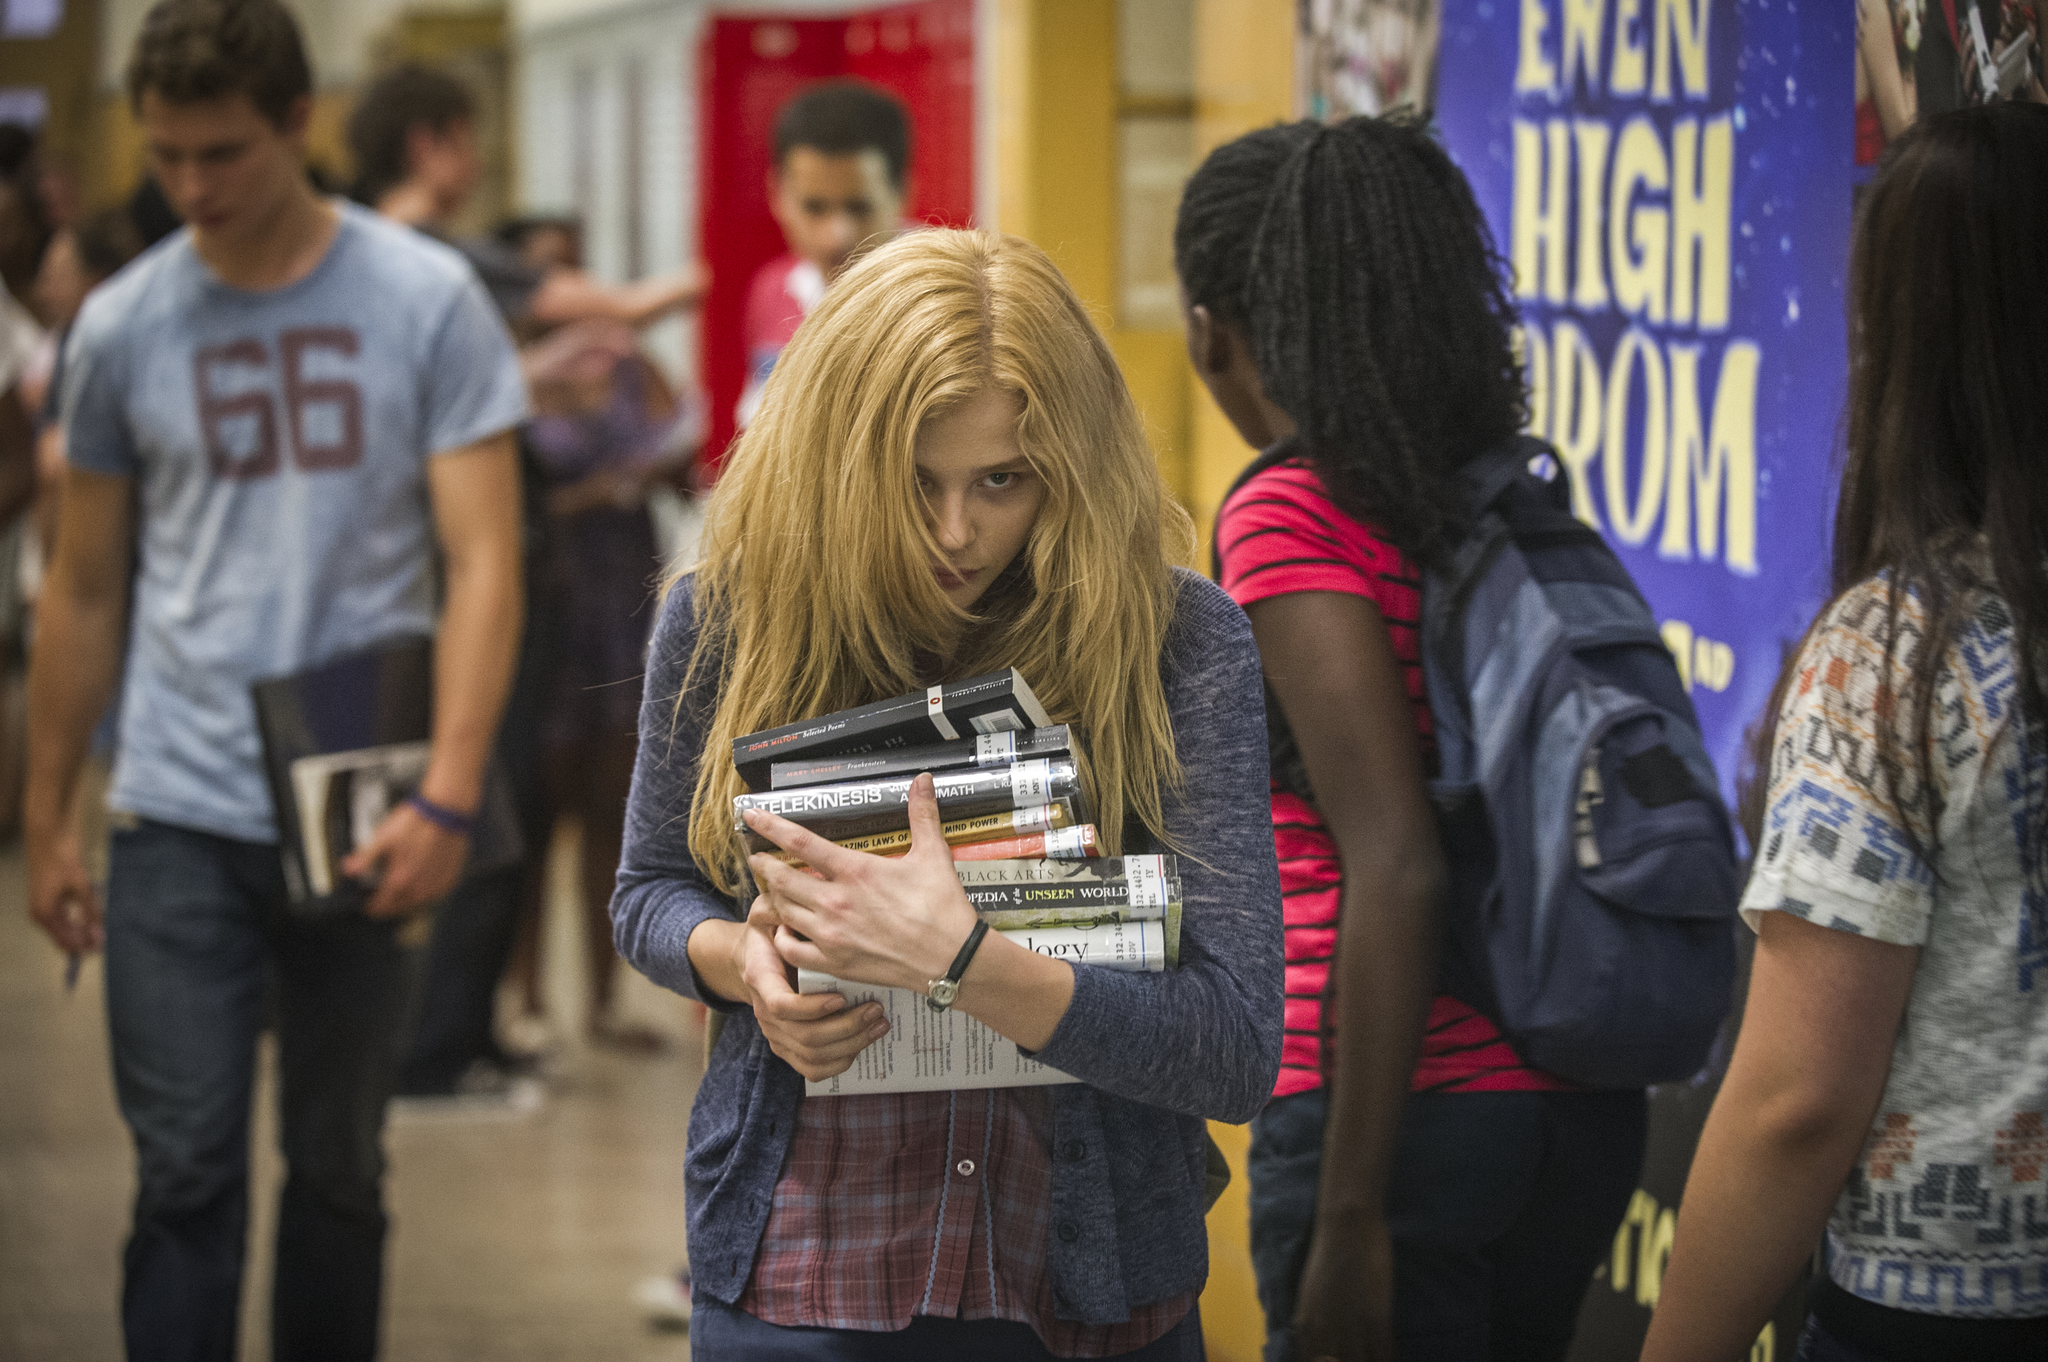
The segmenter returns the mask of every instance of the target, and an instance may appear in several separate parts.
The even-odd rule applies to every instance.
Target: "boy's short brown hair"
[[[195,103],[238,93],[245,94],[258,111],[272,123],[282,128],[294,103],[312,92],[312,76],[296,21],[278,0],[158,0],[142,21],[125,79],[131,107],[138,111],[144,92],[152,91],[171,104]]]

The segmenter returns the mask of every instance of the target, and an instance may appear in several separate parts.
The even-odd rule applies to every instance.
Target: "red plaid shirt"
[[[1133,1351],[1161,1337],[1195,1305],[1194,1293],[1140,1307],[1119,1325],[1089,1325],[1057,1318],[1047,1253],[1052,1177],[1050,1092],[1043,1087],[805,1099],[750,1279],[736,1305],[762,1321],[782,1325],[888,1332],[906,1328],[914,1315],[1027,1323],[1056,1357],[1097,1358]]]

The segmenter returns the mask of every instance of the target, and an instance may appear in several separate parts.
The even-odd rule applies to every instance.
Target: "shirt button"
[[[1064,1221],[1059,1224],[1057,1232],[1060,1240],[1064,1243],[1072,1244],[1079,1239],[1079,1228],[1074,1222]]]
[[[1087,1147],[1084,1141],[1077,1139],[1066,1141],[1062,1151],[1065,1158],[1071,1162],[1079,1162],[1085,1159],[1087,1151]]]
[[[976,1172],[976,1165],[972,1160],[964,1159],[956,1163],[955,1170],[961,1177],[970,1177]]]

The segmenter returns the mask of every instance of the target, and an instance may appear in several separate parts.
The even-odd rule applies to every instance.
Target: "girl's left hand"
[[[748,858],[765,903],[782,921],[774,937],[777,952],[794,967],[822,971],[844,981],[924,991],[928,982],[944,975],[975,925],[976,915],[955,875],[951,850],[945,841],[930,774],[921,774],[912,784],[909,800],[911,849],[901,857],[885,858],[842,848],[784,818],[752,810],[745,817],[750,828],[809,865],[815,876],[762,852]]]

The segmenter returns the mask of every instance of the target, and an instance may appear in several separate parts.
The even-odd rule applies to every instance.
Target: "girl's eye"
[[[1013,471],[1003,471],[989,474],[984,480],[984,484],[995,490],[1001,490],[1013,485],[1019,475]]]

